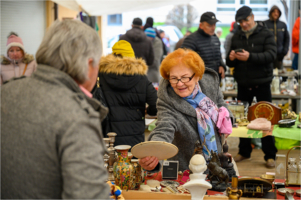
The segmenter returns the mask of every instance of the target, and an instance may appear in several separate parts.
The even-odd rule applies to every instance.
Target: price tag
[[[163,166],[169,166],[169,161],[164,161],[163,164]]]

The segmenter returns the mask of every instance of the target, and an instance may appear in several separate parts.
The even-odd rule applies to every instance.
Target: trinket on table
[[[125,190],[132,189],[132,184],[134,184],[133,182],[134,170],[133,166],[130,162],[128,155],[128,150],[132,147],[129,145],[119,145],[114,147],[117,152],[118,156],[118,161],[114,163],[113,167],[113,171],[115,180],[115,184],[120,187],[120,188]]]
[[[292,185],[296,185],[300,186],[301,184],[301,158],[299,153],[297,155],[299,156],[298,161],[296,157],[294,157],[293,151],[296,150],[299,152],[301,151],[300,150],[301,146],[294,146],[296,147],[292,147],[288,152],[286,158],[286,186]]]

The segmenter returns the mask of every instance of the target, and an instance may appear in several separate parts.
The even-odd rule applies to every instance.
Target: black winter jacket
[[[274,36],[277,46],[277,59],[280,61],[282,61],[284,57],[287,53],[289,49],[289,47],[290,37],[287,29],[287,25],[283,22],[279,20],[279,19],[281,15],[281,11],[277,6],[273,6],[270,11],[269,14],[269,20],[264,21],[267,27],[273,32]],[[278,9],[280,14],[278,19],[275,22],[271,17],[271,13],[276,9]]]
[[[220,42],[218,38],[215,34],[211,36],[207,34],[201,29],[199,27],[199,29],[190,35],[185,38],[181,48],[185,48],[190,49],[198,53],[203,60],[206,68],[210,68],[214,70],[218,73],[219,73],[219,66],[223,66],[226,72],[226,68],[225,64],[222,59],[221,55],[220,46]]]
[[[137,27],[133,27],[133,28],[127,31],[125,35],[120,36],[120,40],[124,40],[128,41],[131,45],[134,51],[136,58],[141,58],[145,60],[147,65],[149,66],[153,64],[154,60],[154,53],[151,40],[148,38],[147,37],[143,30]]]
[[[145,130],[145,114],[146,102],[149,106],[146,112],[150,115],[156,115],[157,113],[156,105],[157,97],[157,92],[147,78],[146,74],[148,69],[144,60],[133,58],[124,58],[116,57],[112,55],[107,56],[102,58],[100,62],[99,85],[102,90],[109,112],[107,120],[108,122],[104,135],[106,137],[108,132],[114,132],[118,134],[115,141],[115,145],[129,145],[133,146],[145,140],[144,132]]]
[[[266,83],[270,83],[273,77],[273,68],[272,64],[276,57],[276,45],[273,34],[265,25],[263,22],[257,22],[257,26],[253,33],[247,39],[244,32],[239,28],[232,38],[230,50],[227,56],[226,61],[227,66],[234,67],[234,77],[238,84],[248,87],[250,86],[254,86]],[[231,50],[239,49],[237,48],[242,48],[250,53],[249,57],[247,61],[241,61],[236,59],[232,61],[228,58]]]

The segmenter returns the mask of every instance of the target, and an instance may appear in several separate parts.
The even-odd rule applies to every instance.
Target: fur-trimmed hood
[[[28,64],[34,60],[34,56],[30,54],[25,54],[25,56],[23,58],[22,62],[26,64]],[[6,57],[2,55],[1,56],[1,64],[6,65],[10,65],[11,63],[11,61]]]
[[[99,65],[100,67],[100,74],[99,72],[100,83],[103,84],[109,85],[109,87],[113,89],[126,91],[137,85],[142,79],[146,77],[148,67],[143,59],[139,58],[140,59],[126,57],[122,58],[111,55],[107,55],[109,56],[102,57]]]
[[[106,56],[101,58],[100,65],[99,63],[100,69],[100,73],[104,73],[107,74],[112,73],[118,75],[146,75],[147,73],[148,67],[143,59],[139,58],[140,59],[125,57],[123,58],[117,57],[113,55],[108,55]]]

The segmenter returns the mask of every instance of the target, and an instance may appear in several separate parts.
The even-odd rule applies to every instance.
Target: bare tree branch
[[[280,0],[280,1],[283,5],[285,11],[285,15],[287,21],[288,19],[288,8],[286,0]]]
[[[166,24],[171,24],[177,26],[180,30],[185,27],[188,29],[192,27],[193,25],[194,20],[198,17],[198,14],[197,9],[189,4],[185,4],[181,5],[178,5],[173,8],[168,14],[166,18]]]

